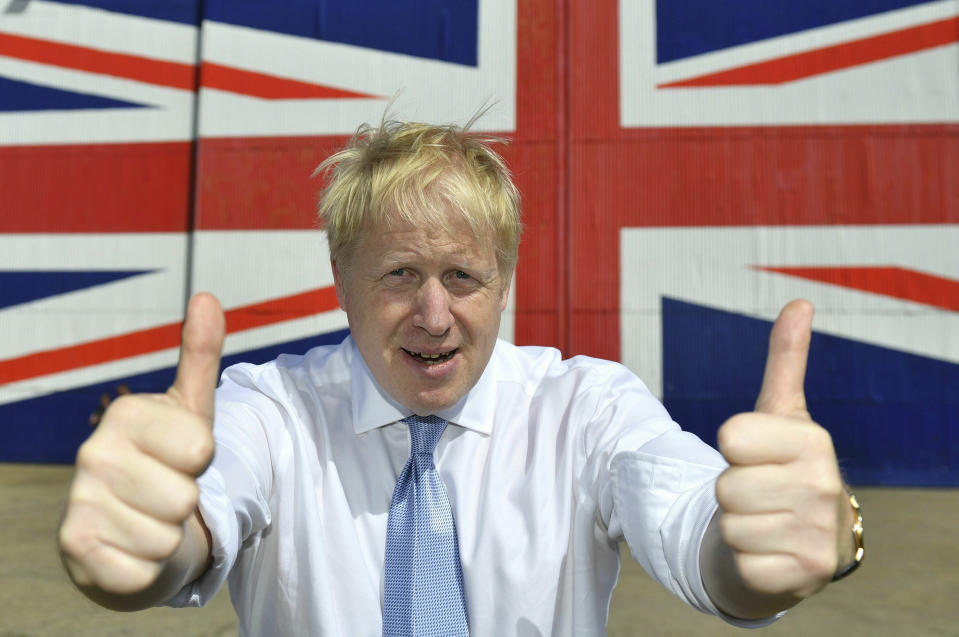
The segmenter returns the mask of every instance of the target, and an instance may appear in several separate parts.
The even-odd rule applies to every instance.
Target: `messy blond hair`
[[[469,132],[469,126],[433,125],[388,120],[376,128],[365,124],[359,128],[345,148],[327,158],[316,170],[325,180],[319,203],[319,222],[327,233],[331,258],[344,266],[362,233],[389,226],[398,221],[444,229],[452,234],[456,215],[466,221],[476,237],[491,237],[495,246],[498,266],[503,275],[511,275],[516,263],[521,230],[519,193],[503,160],[489,145],[505,140]]]

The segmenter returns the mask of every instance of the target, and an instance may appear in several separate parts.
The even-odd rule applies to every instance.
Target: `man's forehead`
[[[396,249],[402,249],[406,246],[413,248],[422,244],[443,245],[454,245],[464,248],[484,251],[493,247],[494,243],[491,232],[478,232],[463,218],[456,214],[443,217],[431,217],[424,213],[414,214],[411,220],[399,216],[390,218],[365,229],[363,233],[364,238],[379,242]]]
[[[425,226],[385,229],[368,236],[369,240],[364,247],[374,250],[381,258],[399,260],[412,256],[425,256],[435,252],[459,254],[464,257],[493,259],[496,250],[490,237],[476,234],[467,229],[458,232],[445,229]]]

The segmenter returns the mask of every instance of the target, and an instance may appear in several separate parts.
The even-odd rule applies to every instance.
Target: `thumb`
[[[804,389],[804,385],[814,308],[808,301],[800,299],[788,303],[783,309],[774,324],[770,335],[769,348],[762,385],[756,404],[756,411],[773,414],[808,418]]]
[[[218,380],[220,361],[225,333],[225,320],[222,308],[215,296],[207,293],[200,293],[193,296],[189,302],[183,327],[179,361],[175,381],[169,392],[180,405],[211,421],[214,413],[214,393]]]

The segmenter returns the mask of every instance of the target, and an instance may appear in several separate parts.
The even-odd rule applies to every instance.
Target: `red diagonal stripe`
[[[781,267],[757,266],[756,269],[779,273],[915,302],[953,311],[959,311],[959,281],[925,273],[893,266],[814,267]]]
[[[204,61],[202,66],[201,83],[203,87],[210,88],[268,99],[296,99],[311,98],[318,99],[341,98],[372,98],[376,96],[334,88],[256,72],[234,68]]]
[[[959,41],[959,16],[894,32],[875,36],[705,75],[659,85],[658,88],[725,86],[732,85],[770,85],[779,84],[931,48],[945,45]]]
[[[98,340],[58,349],[38,352],[15,358],[0,361],[0,384],[13,382],[155,352],[179,346],[182,323],[177,322],[118,336]],[[225,311],[227,332],[233,333],[303,317],[335,309],[338,305],[333,287],[327,287]]]
[[[160,60],[23,36],[0,33],[0,55],[67,68],[135,80],[151,84],[193,91],[196,86],[196,69],[194,65]],[[203,62],[202,86],[266,99],[287,99],[372,98],[376,96],[205,62]]]
[[[0,55],[73,69],[125,78],[152,84],[193,91],[196,83],[196,69],[194,65],[160,60],[33,38],[0,33]]]

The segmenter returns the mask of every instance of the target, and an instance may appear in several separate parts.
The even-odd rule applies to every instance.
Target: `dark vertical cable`
[[[193,293],[193,272],[195,245],[195,236],[198,208],[199,152],[200,137],[199,133],[200,99],[199,91],[201,85],[202,61],[203,22],[205,14],[204,0],[197,0],[196,19],[194,94],[192,107],[191,126],[191,156],[189,164],[188,187],[187,232],[186,250],[185,254],[184,311],[189,300]]]

